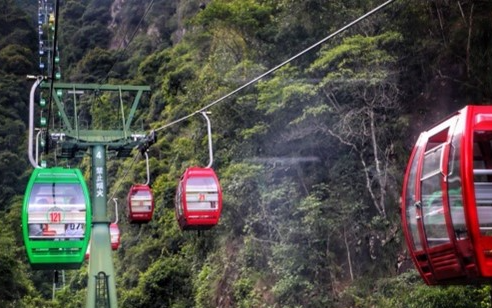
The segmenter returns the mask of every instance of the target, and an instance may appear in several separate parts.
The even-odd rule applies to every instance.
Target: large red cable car
[[[130,223],[146,223],[152,220],[153,213],[154,209],[154,201],[152,191],[148,184],[134,184],[130,189],[127,199],[128,211],[127,210],[128,218]]]
[[[211,228],[217,224],[219,220],[222,208],[222,191],[217,176],[212,168],[191,167],[187,169],[181,178],[176,191],[175,208],[176,217],[179,225],[182,230],[206,230]]]
[[[472,284],[492,281],[492,106],[468,106],[453,114],[429,130],[421,134],[412,152],[405,174],[402,197],[402,222],[406,241],[413,261],[426,283],[430,285]]]

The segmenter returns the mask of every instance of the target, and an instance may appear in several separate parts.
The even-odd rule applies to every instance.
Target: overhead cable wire
[[[197,114],[202,112],[219,103],[239,92],[245,88],[255,83],[286,65],[296,59],[308,52],[324,43],[330,39],[353,26],[366,18],[382,9],[396,0],[389,0],[382,4],[353,21],[341,28],[295,55],[248,82],[225,95],[210,103],[204,107],[178,119],[171,122],[158,128],[153,130],[153,131],[157,132],[188,119]]]

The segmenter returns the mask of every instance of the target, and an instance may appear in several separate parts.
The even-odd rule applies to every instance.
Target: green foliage
[[[52,301],[52,305],[57,305],[53,307],[68,308],[74,308],[81,307],[85,306],[85,300],[86,292],[85,287],[78,286],[75,288],[71,287],[66,287],[61,290],[56,292],[55,301]],[[87,280],[87,274],[85,273],[83,276],[84,280]],[[82,269],[87,273],[87,268]]]
[[[213,307],[212,303],[214,294],[216,291],[217,285],[216,287],[217,282],[214,281],[214,277],[217,277],[218,267],[217,265],[209,264],[205,264],[201,269],[194,281],[195,296],[195,303],[197,308],[204,308]]]
[[[401,308],[406,307],[415,308],[419,307],[430,308],[459,307],[474,307],[481,308],[490,307],[489,293],[490,287],[460,286],[436,287],[430,287],[423,284],[418,274],[414,271],[396,277],[378,280],[376,284],[372,281],[367,281],[367,287],[356,287],[350,288],[342,295],[341,304],[354,307],[362,307]]]
[[[133,291],[123,293],[121,304],[125,307],[168,307],[172,308],[185,307],[190,307],[192,304],[191,299],[191,287],[192,285],[186,264],[183,260],[178,257],[163,259],[158,260],[151,265],[139,280],[137,292]]]
[[[81,5],[80,1],[68,1],[66,5],[61,6],[61,16],[59,25],[64,29],[59,32],[60,38],[59,44],[61,51],[61,64],[66,70],[67,75],[76,75],[81,74],[81,81],[74,77],[71,79],[80,82],[93,82],[102,76],[99,75],[94,76],[86,76],[91,72],[79,72],[84,69],[80,67],[75,70],[75,64],[78,62],[94,49],[99,48],[105,49],[109,44],[108,38],[112,37],[108,25],[108,21],[111,20],[110,9],[111,1],[99,1],[93,0]],[[93,63],[92,69],[98,69],[97,63]],[[109,67],[105,66],[104,76],[108,73],[107,68]],[[96,55],[102,52],[96,50]],[[87,66],[87,63],[82,66]]]
[[[389,75],[385,72],[388,66],[393,64],[397,59],[387,52],[397,47],[402,38],[401,34],[396,32],[387,32],[380,35],[370,37],[359,35],[343,39],[342,44],[328,50],[323,51],[321,56],[310,66],[310,71],[329,71],[325,78],[328,80],[332,79],[350,83],[350,82],[365,81],[369,85],[373,86]]]
[[[65,20],[72,20],[70,21],[79,20],[83,15],[86,7],[84,3],[80,1],[73,0],[69,0],[64,2],[64,5],[60,7],[61,14]]]
[[[220,23],[229,27],[234,27],[246,32],[254,31],[268,23],[271,16],[271,8],[266,5],[261,5],[254,0],[238,1],[222,1],[214,1],[208,5],[206,10],[202,11],[194,20],[194,23],[206,26],[215,25],[215,23]]]
[[[9,302],[19,300],[28,293],[28,287],[27,289],[28,282],[25,275],[22,274],[21,269],[22,268],[15,254],[15,250],[11,247],[15,247],[15,243],[12,239],[12,233],[7,231],[3,226],[0,230],[1,231],[0,246],[0,284],[2,287],[0,293],[0,298],[6,302]]]
[[[10,45],[18,45],[34,50],[36,43],[36,32],[31,28],[32,24],[29,22],[29,18],[24,11],[22,11],[19,7],[15,5],[13,0],[2,0],[0,4],[3,9],[2,13],[0,15],[0,50]]]
[[[252,278],[248,277],[244,277],[239,279],[234,282],[233,286],[233,290],[234,300],[237,304],[236,306],[241,308],[256,307],[260,306],[262,303],[261,293],[265,290],[257,290],[256,287],[255,282]]]
[[[29,272],[24,247],[21,243],[20,216],[20,210],[22,201],[21,198],[11,198],[10,203],[9,210],[0,212],[3,222],[0,226],[0,301],[0,306],[5,307],[19,308],[40,307],[49,307],[48,303],[43,299],[35,288],[32,281],[32,277]]]
[[[31,59],[31,51],[27,48],[17,45],[11,44],[0,50],[0,69],[6,73],[10,74],[14,73],[21,74],[27,74],[33,71],[33,67]],[[16,36],[22,36],[17,34]]]
[[[27,47],[15,44],[4,46],[0,51],[0,72],[2,72],[2,77],[0,77],[0,87],[2,91],[0,98],[0,145],[3,150],[0,154],[0,171],[3,175],[0,181],[0,199],[1,203],[0,210],[8,209],[11,205],[9,201],[12,197],[23,192],[24,187],[18,183],[25,183],[24,174],[27,166],[26,161],[26,157],[22,156],[25,151],[23,145],[24,136],[26,127],[23,121],[27,116],[27,108],[28,94],[25,90],[25,85],[24,76],[33,66],[29,59],[31,58],[30,51]],[[20,35],[15,37],[14,41],[20,41],[27,35]]]
[[[75,72],[74,73],[75,78],[81,82],[94,83],[103,80],[107,77],[108,70],[112,67],[114,59],[110,51],[100,48],[95,48],[90,51],[79,61]]]
[[[271,80],[259,82],[258,87],[260,94],[258,98],[258,103],[257,108],[264,111],[267,115],[272,114],[277,114],[282,111],[287,113],[298,114],[300,110],[298,109],[305,105],[311,98],[314,93],[313,89],[310,85],[306,83],[301,74],[297,69],[291,66],[286,66],[275,73],[275,75]]]

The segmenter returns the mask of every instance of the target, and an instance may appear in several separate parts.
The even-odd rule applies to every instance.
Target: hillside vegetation
[[[489,104],[492,97],[492,39],[492,3],[485,1],[406,1],[400,0],[243,90],[210,107],[214,145],[214,167],[220,179],[225,201],[220,224],[207,232],[180,232],[174,216],[174,194],[179,178],[187,167],[208,164],[207,128],[200,114],[158,131],[158,141],[149,149],[151,182],[156,202],[155,218],[148,225],[136,226],[121,218],[122,246],[114,254],[119,307],[273,308],[378,307],[490,307],[490,287],[462,286],[442,288],[425,286],[408,259],[400,224],[399,199],[406,162],[418,133],[465,104]],[[146,130],[159,129],[210,104],[378,6],[383,1],[199,0],[62,0],[59,23],[61,65],[64,82],[151,85],[152,91],[137,110],[137,122]],[[0,151],[0,217],[0,307],[83,307],[88,266],[67,273],[66,285],[52,301],[52,273],[30,271],[21,238],[20,215],[22,197],[30,170],[26,153],[28,94],[31,85],[24,76],[37,73],[36,1],[3,0],[0,21],[0,69],[1,73]],[[124,217],[126,193],[132,184],[146,180],[145,160],[111,159],[108,164],[110,194],[120,199],[120,216]],[[104,98],[90,105],[92,113],[83,124],[111,123],[117,117],[105,111],[112,102]],[[87,168],[88,159],[69,162]]]

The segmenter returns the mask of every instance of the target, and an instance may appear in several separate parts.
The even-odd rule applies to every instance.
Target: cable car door
[[[453,117],[430,131],[421,158],[418,176],[417,198],[420,197],[416,220],[423,245],[434,280],[443,281],[466,275],[465,269],[457,240],[454,224],[462,226],[466,225],[464,216],[463,205],[450,208],[450,199],[455,204],[459,204],[456,199],[461,200],[461,185],[455,191],[454,184],[447,181],[451,178],[449,175],[456,171],[454,161],[456,157],[456,149],[452,144],[451,136],[458,117]],[[468,241],[465,228],[464,240]],[[458,239],[462,240],[463,231]],[[457,180],[460,185],[461,181]]]

